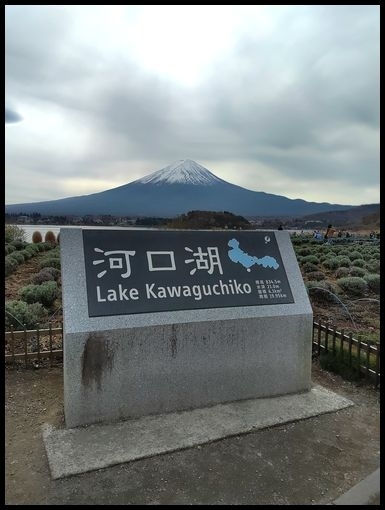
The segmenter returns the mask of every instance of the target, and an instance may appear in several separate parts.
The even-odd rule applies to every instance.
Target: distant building
[[[30,223],[30,219],[29,216],[23,215],[22,215],[18,217],[17,220],[18,223]]]

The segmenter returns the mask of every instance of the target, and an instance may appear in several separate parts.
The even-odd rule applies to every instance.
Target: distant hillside
[[[171,228],[192,229],[213,229],[220,228],[237,229],[235,228],[247,229],[251,228],[250,222],[242,216],[238,216],[226,211],[221,212],[203,211],[191,211],[186,214],[184,214],[173,220],[167,226]]]
[[[356,206],[355,207],[344,210],[331,211],[302,216],[301,220],[305,223],[316,226],[316,221],[321,228],[331,223],[334,227],[349,228],[357,228],[378,229],[380,226],[380,204],[370,204],[366,205]]]

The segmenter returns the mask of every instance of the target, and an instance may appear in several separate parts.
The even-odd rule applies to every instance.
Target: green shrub
[[[30,253],[32,252],[26,249],[25,249],[20,251],[17,253],[20,254],[24,257],[25,262],[27,260],[28,260],[34,256],[34,253]]]
[[[309,281],[305,283],[305,285],[308,291],[309,296],[321,302],[333,303],[339,300],[332,294],[335,294],[335,290],[333,286],[329,283],[325,281]]]
[[[32,242],[36,244],[37,243],[41,243],[42,241],[42,234],[38,231],[34,231],[32,235]]]
[[[40,291],[39,300],[42,304],[49,307],[50,306],[54,303],[55,299],[59,296],[59,290],[56,282],[54,281],[43,282],[39,287]]]
[[[348,276],[350,272],[349,268],[343,267],[339,267],[335,272],[335,276],[336,278],[340,278]]]
[[[5,259],[5,275],[6,277],[10,275],[15,271],[19,264],[18,264],[17,260],[16,260],[10,256],[6,256]]]
[[[57,281],[59,280],[61,276],[61,272],[59,269],[52,267],[45,267],[45,268],[41,270],[43,270],[48,272],[52,274],[56,282]]]
[[[313,271],[308,273],[307,272],[307,277],[308,277],[310,281],[320,281],[325,279],[325,274],[321,271]]]
[[[38,244],[30,244],[25,248],[27,249],[34,253],[35,254],[39,253],[39,251],[40,251],[38,246],[36,245]]]
[[[380,270],[380,261],[377,261],[372,259],[370,262],[366,263],[366,265],[365,266],[369,273],[378,273]]]
[[[299,248],[298,250],[298,254],[302,256],[305,256],[312,255],[313,251],[312,248],[308,247],[303,247],[305,248]]]
[[[355,259],[354,262],[354,266],[364,268],[366,264],[365,265],[365,261],[361,258],[359,259]]]
[[[38,243],[37,246],[38,246],[40,251],[47,251],[52,249],[53,247],[54,246],[50,243],[44,242],[40,243]]]
[[[45,251],[45,248],[44,243],[37,243],[36,245],[39,250],[39,252],[41,252]]]
[[[339,267],[345,267],[347,268],[351,266],[351,262],[349,258],[349,257],[339,255],[337,258],[339,263]]]
[[[16,300],[12,301],[6,302],[5,307],[5,326],[6,330],[10,329],[11,325],[17,330],[24,329],[21,324],[25,324],[27,329],[33,329],[40,323],[46,320],[48,316],[48,312],[40,303],[28,304],[23,301]]]
[[[318,254],[322,253],[323,249],[323,246],[321,244],[317,244],[317,245],[312,247],[312,253],[314,254]]]
[[[330,257],[332,258],[327,258],[327,259],[323,261],[323,264],[327,269],[334,270],[340,267],[339,259],[336,257]]]
[[[337,280],[337,285],[345,292],[350,295],[355,296],[360,296],[364,295],[367,290],[368,286],[366,281],[362,278],[358,277],[350,277],[341,278]]]
[[[19,251],[16,251],[7,256],[10,257],[14,259],[20,264],[24,263],[25,259],[24,255]]]
[[[39,302],[39,294],[38,292],[39,286],[31,284],[26,286],[25,286],[20,289],[20,293],[21,299],[27,303],[31,304],[32,303]]]
[[[48,307],[51,306],[59,294],[59,290],[55,281],[47,281],[37,285],[31,284],[26,286],[22,288],[20,292],[22,300],[28,303],[40,302],[42,304]]]
[[[15,251],[16,249],[13,245],[9,244],[5,244],[5,255],[7,255]]]
[[[53,231],[47,231],[44,238],[45,242],[52,243],[50,244],[55,244],[56,242],[56,237]]]
[[[306,263],[302,265],[302,271],[306,273],[313,272],[318,270],[318,266],[310,262],[306,262]]]
[[[361,278],[365,276],[366,272],[366,270],[360,267],[352,266],[354,267],[351,267],[349,272],[349,276],[361,277]]]
[[[295,235],[297,236],[291,236],[291,241],[294,247],[295,246],[301,246],[302,244],[306,244],[309,242],[309,238],[299,235]]]
[[[44,244],[47,245],[47,250],[53,250],[55,249],[57,245],[56,246],[56,241],[55,239],[55,243],[48,241],[44,241]]]
[[[302,262],[302,263],[306,263],[308,262],[317,265],[319,261],[319,257],[313,254],[314,255],[308,255],[303,257]]]
[[[38,285],[42,284],[44,282],[49,281],[53,281],[56,279],[55,278],[51,271],[47,270],[49,268],[45,268],[41,270],[40,271],[40,272],[33,277],[32,282],[33,284]]]
[[[61,266],[59,257],[45,257],[40,261],[39,268],[42,269],[46,267],[52,267],[58,269],[60,269]]]
[[[31,253],[33,255],[35,255],[35,250],[31,247],[34,245],[29,244],[22,250],[20,251],[22,252],[27,251]]]
[[[10,244],[14,246],[16,249],[17,250],[23,250],[28,244],[29,243],[19,240],[14,240],[13,242],[12,240]]]
[[[362,258],[361,252],[357,250],[353,250],[353,251],[347,254],[347,255],[351,261]]]
[[[365,274],[364,279],[367,283],[370,290],[378,294],[380,294],[380,275],[376,274]]]
[[[9,243],[13,241],[24,241],[26,236],[26,232],[20,227],[16,225],[5,225],[5,243]]]

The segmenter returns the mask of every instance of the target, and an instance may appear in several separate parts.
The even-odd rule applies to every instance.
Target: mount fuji
[[[220,179],[207,169],[194,161],[185,158],[130,183],[105,191],[87,195],[34,203],[14,204],[5,206],[6,213],[39,213],[43,215],[75,215],[79,216],[90,215],[135,216],[172,217],[193,210],[226,211],[245,216],[300,216],[322,212],[348,209],[353,206],[311,202],[300,199],[293,199],[260,191],[252,191]]]

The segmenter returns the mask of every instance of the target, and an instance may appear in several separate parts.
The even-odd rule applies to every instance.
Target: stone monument
[[[205,407],[221,403],[309,391],[311,386],[312,310],[288,232],[284,231],[187,231],[108,229],[92,229],[86,227],[60,229],[64,328],[64,402],[66,428],[101,422],[105,423],[148,415]]]

